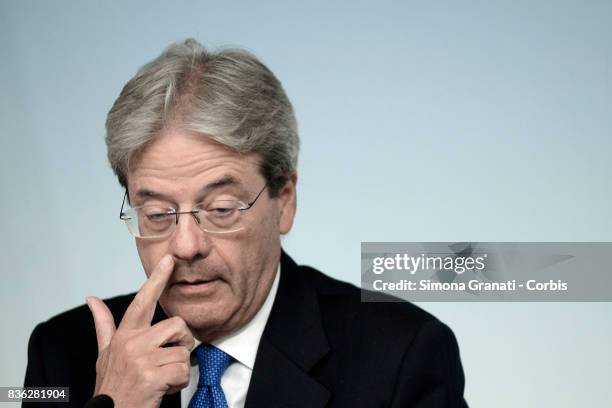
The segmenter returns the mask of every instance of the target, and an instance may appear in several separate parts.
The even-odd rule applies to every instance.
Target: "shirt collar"
[[[266,299],[254,317],[244,326],[235,332],[216,340],[212,341],[211,344],[220,349],[251,370],[253,369],[256,356],[260,340],[269,317],[279,284],[281,268],[280,269],[280,262],[272,285]],[[195,339],[194,350],[201,342]]]

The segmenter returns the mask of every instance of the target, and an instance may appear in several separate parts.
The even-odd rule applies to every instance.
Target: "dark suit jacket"
[[[422,408],[445,407],[467,407],[463,399],[464,379],[457,343],[450,329],[430,314],[409,303],[361,303],[360,288],[335,280],[310,267],[297,265],[283,252],[281,259],[281,275],[278,292],[260,343],[246,400],[246,408],[297,407],[309,408],[328,407],[415,407]],[[97,346],[92,316],[85,305],[57,316],[37,326],[30,337],[25,386],[70,386],[70,403],[57,404],[58,407],[80,407],[91,398],[94,389]],[[118,325],[134,294],[105,300]],[[162,408],[180,408],[180,392],[163,398]],[[163,320],[165,316],[159,305],[153,322]]]

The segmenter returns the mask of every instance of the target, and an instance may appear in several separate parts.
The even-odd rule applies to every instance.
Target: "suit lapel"
[[[300,270],[291,258],[282,251],[281,258],[281,274],[278,291],[265,329],[261,339],[244,408],[271,407],[301,407],[316,408],[325,406],[330,397],[329,391],[308,373],[330,350],[323,331],[316,293],[305,281]]]

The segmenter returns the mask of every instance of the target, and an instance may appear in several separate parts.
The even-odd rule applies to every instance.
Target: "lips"
[[[221,281],[220,279],[216,278],[212,278],[210,279],[200,279],[180,280],[176,281],[171,285],[171,289],[175,290],[184,295],[196,294],[201,295],[212,294],[216,289]]]
[[[209,277],[203,278],[205,277],[197,277],[193,276],[195,277],[189,277],[176,279],[172,280],[168,286],[177,285],[175,284],[186,285],[191,285],[202,284],[214,281],[220,278],[217,276]]]
[[[216,279],[207,279],[209,280],[203,279],[198,279],[196,280],[181,280],[174,283],[177,284],[186,284],[190,285],[207,283],[212,281]]]

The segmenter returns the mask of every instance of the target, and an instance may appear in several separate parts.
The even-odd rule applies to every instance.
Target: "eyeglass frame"
[[[178,225],[179,216],[183,214],[191,214],[198,225],[202,224],[197,214],[202,211],[207,211],[200,209],[193,209],[190,211],[176,211],[167,213],[167,215],[175,215],[175,225]],[[237,211],[245,211],[251,209],[268,185],[267,181],[264,186],[250,203],[246,203],[246,206],[242,208],[238,208]],[[127,215],[124,211],[124,207],[126,199],[128,196],[128,189],[126,188],[121,206],[119,218],[127,224],[127,221],[132,218],[123,218]],[[128,230],[132,236],[141,239],[156,239],[165,238],[173,234],[149,237],[136,237],[131,231],[128,226]],[[211,233],[217,233],[221,234],[239,231],[240,229],[236,230],[224,231],[205,231]],[[143,206],[134,207],[129,207],[133,209],[142,207]]]

